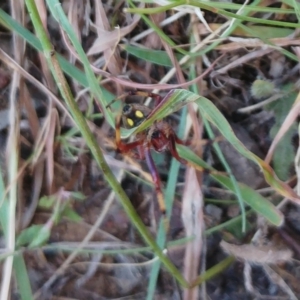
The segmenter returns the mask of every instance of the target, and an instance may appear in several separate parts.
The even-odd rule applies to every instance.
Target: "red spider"
[[[151,155],[151,148],[158,152],[170,151],[171,155],[184,165],[192,165],[180,157],[176,149],[176,144],[186,145],[187,143],[179,138],[177,136],[170,124],[164,120],[155,121],[148,129],[137,134],[134,141],[129,143],[124,143],[121,139],[120,128],[122,123],[123,126],[127,128],[133,128],[139,126],[149,115],[153,111],[145,105],[137,104],[125,104],[122,110],[122,114],[117,118],[116,125],[116,143],[118,150],[122,153],[127,153],[137,149],[137,158],[142,159],[146,159],[147,164],[154,183],[157,195],[159,207],[162,214],[165,215],[166,209],[161,186],[161,181],[155,164]],[[144,96],[148,96],[154,98],[156,102],[156,106],[164,99],[159,95],[151,93],[137,92],[132,92],[129,94],[134,94]],[[203,169],[197,166],[196,168],[202,171]]]

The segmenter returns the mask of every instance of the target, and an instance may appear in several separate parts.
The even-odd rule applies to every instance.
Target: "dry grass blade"
[[[281,262],[290,261],[292,257],[292,251],[288,249],[277,249],[273,246],[264,246],[250,245],[252,244],[246,245],[235,245],[227,243],[223,240],[221,243],[221,246],[225,252],[235,256],[236,258],[247,261],[251,263],[262,264],[276,264]]]
[[[294,162],[296,174],[297,176],[297,180],[296,191],[299,196],[300,194],[300,144],[298,144],[297,151],[295,158],[295,162]],[[298,134],[300,137],[300,129],[298,126]]]
[[[212,31],[204,17],[204,14],[199,7],[195,7],[188,5],[181,5],[179,6],[174,8],[174,10],[191,14],[195,14],[203,24],[208,31],[211,32],[213,32]],[[162,0],[155,0],[154,2],[161,6],[167,5],[170,4],[170,1]]]
[[[13,72],[10,90],[10,98],[9,123],[10,123],[8,140],[6,149],[8,181],[10,188],[7,200],[7,207],[8,221],[5,225],[5,247],[11,251],[15,251],[16,230],[18,222],[16,218],[16,208],[18,201],[17,192],[18,186],[17,177],[19,158],[19,118],[20,111],[18,103],[18,88],[22,89],[24,86],[24,82],[22,83],[20,76],[17,72]],[[9,294],[10,290],[13,267],[14,258],[13,254],[5,259],[2,271],[3,276],[1,280],[0,295],[0,300],[8,299],[10,298]],[[13,35],[13,51],[15,59],[19,64],[23,65],[24,60],[25,44],[24,40],[15,33]],[[11,1],[12,16],[22,24],[24,23],[24,17],[25,13],[24,8],[24,3],[19,4],[14,1]]]
[[[30,204],[28,206],[22,216],[20,224],[20,229],[24,229],[27,228],[32,220],[36,211],[36,210],[40,196],[41,191],[44,180],[44,161],[40,161],[35,165],[34,170],[33,178],[34,178],[31,189],[32,191],[32,195]]]
[[[215,59],[211,64],[204,72],[192,80],[181,83],[175,84],[166,84],[163,82],[168,82],[175,73],[175,68],[171,69],[173,71],[169,73],[168,72],[168,76],[161,79],[160,83],[156,84],[144,84],[136,82],[131,82],[127,80],[117,77],[115,77],[106,72],[91,65],[91,67],[95,73],[96,73],[100,74],[109,78],[104,81],[107,82],[110,80],[114,82],[118,83],[124,86],[129,87],[133,89],[139,89],[150,90],[157,89],[153,91],[156,92],[159,90],[167,90],[179,88],[186,88],[198,82],[207,76],[213,69],[218,62],[222,59],[224,55],[222,55]]]
[[[0,300],[61,298],[88,299],[180,299],[189,300],[211,298],[219,299],[270,298],[288,297],[294,300],[300,295],[298,266],[289,249],[281,248],[284,243],[298,256],[300,180],[297,185],[298,197],[293,189],[296,181],[291,166],[294,155],[295,126],[290,127],[299,114],[300,93],[295,103],[299,83],[299,63],[293,51],[300,57],[299,36],[299,9],[294,1],[283,3],[269,0],[222,1],[158,1],[150,3],[125,1],[27,0],[20,2],[8,0],[0,4],[1,43],[0,54],[0,124],[0,150],[7,145],[8,159],[0,152],[0,166],[5,168],[0,185],[0,224],[4,245],[0,256],[6,256],[1,272]],[[221,138],[229,141],[241,155],[255,162],[262,168],[266,181],[259,179],[259,172],[250,172],[248,160],[243,167],[233,150],[217,146]],[[157,89],[155,100],[147,109],[132,89],[147,90]],[[243,245],[263,223],[263,245],[270,239],[268,246]],[[134,143],[123,145],[128,152],[123,157],[116,147],[119,133],[125,139],[135,135]],[[164,216],[164,208],[156,203],[165,198],[169,229],[154,223]],[[273,168],[263,160],[274,134],[281,127],[266,159],[273,160]],[[256,97],[252,88],[260,79],[263,93]],[[295,164],[296,174],[300,177],[300,152],[298,148]],[[124,107],[132,105],[136,108],[126,120]],[[127,92],[129,96],[108,106],[112,99]],[[136,127],[113,131],[134,120]],[[287,169],[285,179],[280,175],[279,163]],[[167,130],[155,130],[160,121],[167,125]],[[197,142],[208,137],[212,140],[203,147]],[[116,117],[122,111],[123,124],[116,124]],[[221,235],[239,246],[220,241]],[[282,136],[274,156],[271,152]],[[210,129],[208,123],[215,127],[218,133]],[[226,251],[232,255],[223,260]],[[2,111],[2,99],[7,107]],[[18,128],[18,114],[22,118]],[[10,99],[10,115],[7,108]],[[206,232],[204,220],[209,228]]]
[[[60,267],[45,283],[42,288],[38,290],[35,294],[35,299],[39,299],[44,291],[47,291],[59,276],[65,272],[65,271],[78,254],[93,237],[95,233],[101,225],[108,211],[114,200],[115,195],[114,192],[111,192],[104,205],[102,213],[101,213],[91,229],[90,229],[88,233],[82,241],[78,246],[68,257]],[[121,170],[118,175],[118,178],[120,181],[123,176],[123,172]]]
[[[54,167],[54,148],[55,130],[58,119],[57,111],[54,108],[50,113],[49,118],[50,116],[49,124],[49,128],[48,133],[45,137],[46,141],[45,142],[46,164],[47,168],[46,172],[47,176],[47,181],[48,189],[51,195],[54,191],[55,193],[55,187],[53,191],[53,189]]]
[[[47,88],[51,90],[53,92],[55,92],[56,88],[55,83],[52,76],[50,71],[47,65],[47,62],[43,54],[41,53],[38,54],[41,65],[41,70],[46,83]],[[45,30],[47,30],[47,20],[48,22],[47,14],[47,10],[44,1],[39,1],[35,4],[37,4],[37,8],[38,8],[41,19],[41,21]],[[51,100],[50,103],[51,105]]]
[[[62,103],[59,98],[44,85],[30,74],[21,66],[6,53],[0,47],[0,60],[1,60],[11,68],[17,72],[30,82],[45,94],[51,99],[53,99],[58,108],[62,110],[71,120],[73,120],[72,116]]]
[[[229,63],[224,67],[216,71],[211,74],[212,77],[216,76],[216,74],[226,74],[228,71],[249,61],[257,58],[258,57],[266,55],[275,50],[273,49],[260,49],[247,54],[239,58],[234,60],[233,62]]]
[[[25,84],[23,91],[24,95],[21,95],[21,99],[20,99],[22,104],[26,110],[28,116],[28,120],[30,128],[30,130],[34,138],[37,138],[38,134],[39,124],[39,120],[35,109],[32,101],[31,101],[29,92],[26,85]]]
[[[247,39],[249,38],[236,38],[232,37],[227,40],[231,41],[231,42],[227,44],[219,45],[219,46],[215,48],[222,51],[234,51],[243,48],[247,47],[248,48],[267,47],[264,42],[259,39],[255,38]],[[292,45],[297,46],[295,45],[300,45],[300,39],[296,39],[288,37],[286,38],[278,38],[270,39],[270,43],[272,44],[271,48],[275,48],[273,46],[284,47]]]
[[[187,238],[192,236],[193,240],[187,244],[185,253],[184,264],[184,275],[188,282],[193,282],[197,277],[200,266],[200,259],[204,252],[201,250],[205,247],[204,236],[204,232],[205,228],[203,214],[203,196],[197,177],[195,169],[189,167],[186,172],[185,187],[182,200],[182,218]],[[198,299],[199,295],[199,287],[195,287],[191,289],[185,289],[183,299],[188,300]]]
[[[113,35],[117,38],[114,40],[115,44],[113,44],[109,47],[104,50],[104,57],[106,66],[112,75],[117,75],[121,73],[120,59],[120,55],[118,50],[116,50],[116,47],[120,39],[120,35],[119,30],[115,30],[117,35]],[[107,16],[101,1],[95,1],[95,18],[96,28],[99,38],[102,39],[102,30],[106,31],[110,29],[109,20],[108,22]],[[103,40],[101,41],[105,42],[107,41]]]
[[[130,24],[130,25],[117,29],[115,29],[111,31],[108,30],[107,26],[101,26],[100,28],[96,21],[98,35],[99,37],[95,40],[93,44],[90,48],[87,53],[88,56],[98,54],[110,48],[115,46],[119,41],[122,38],[128,34],[135,28],[139,21],[141,17],[140,15],[134,15],[134,16]],[[103,13],[99,15],[103,16]],[[103,6],[101,10],[102,12],[103,8]]]
[[[267,265],[265,265],[264,268],[265,273],[266,273],[272,282],[274,282],[288,295],[289,299],[293,300],[297,300],[299,299],[292,290],[289,286],[272,268]]]

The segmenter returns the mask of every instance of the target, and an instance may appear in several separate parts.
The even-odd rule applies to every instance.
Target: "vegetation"
[[[127,296],[131,299],[237,299],[265,296],[298,299],[300,295],[297,272],[299,252],[299,163],[298,136],[296,122],[299,109],[299,4],[295,1],[257,1],[243,3],[186,1],[114,2],[51,0],[43,1],[25,0],[25,5],[7,0],[0,6],[0,20],[3,42],[0,47],[3,122],[1,128],[0,225],[2,236],[2,274],[0,300],[13,299],[113,299]],[[136,127],[120,129],[121,137],[129,143],[141,139],[135,150],[118,142],[118,125],[116,138],[116,120],[121,117],[124,102],[141,104],[142,98],[131,95],[136,90],[151,92],[162,95],[158,104],[148,99],[144,103],[151,109],[137,110],[143,119]],[[174,131],[179,142],[175,150],[169,133]],[[148,163],[152,156],[144,153],[151,149],[161,150],[159,154],[153,153],[154,162]],[[169,124],[167,128],[153,134],[156,124]],[[157,204],[162,198],[165,204],[166,214]],[[160,198],[160,185],[164,194]]]

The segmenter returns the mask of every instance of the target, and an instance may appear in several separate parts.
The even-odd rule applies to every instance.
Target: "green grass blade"
[[[268,26],[256,25],[252,25],[246,26],[240,23],[238,27],[234,32],[235,35],[239,35],[243,37],[258,38],[265,40],[276,38],[285,38],[294,33],[294,29],[288,28],[281,28]]]
[[[203,117],[213,124],[220,132],[225,139],[240,153],[247,158],[255,162],[262,169],[266,181],[279,193],[283,196],[290,198],[295,201],[299,202],[300,200],[299,196],[286,184],[278,179],[272,168],[261,159],[246,148],[238,139],[235,135],[226,119],[210,100],[206,98],[185,90],[176,90],[176,89],[169,92],[159,106],[156,107],[145,121],[140,126],[133,130],[135,134],[148,128],[154,121],[162,119],[168,115],[178,110],[188,103],[196,102]]]
[[[269,201],[253,189],[246,185],[242,183],[238,183],[241,194],[245,202],[255,211],[260,214],[265,218],[272,224],[279,227],[283,224],[284,218],[282,213]],[[221,175],[213,175],[213,178],[218,181],[221,185],[234,192],[235,190],[234,186],[229,178]]]
[[[231,265],[235,260],[235,258],[231,256],[229,256],[223,260],[222,261],[206,271],[204,274],[199,276],[195,282],[193,282],[192,286],[196,286],[199,285],[205,281],[207,281],[211,279],[217,275],[221,273]]]
[[[7,238],[8,232],[8,208],[8,204],[6,195],[6,191],[2,174],[4,174],[4,173],[0,164],[0,224],[5,237],[6,238]]]
[[[105,160],[102,152],[96,140],[86,122],[73,97],[67,82],[63,74],[56,57],[52,50],[52,46],[44,29],[39,15],[34,0],[26,0],[26,4],[39,39],[42,43],[44,54],[47,60],[50,69],[54,77],[62,95],[71,113],[75,120],[78,127],[98,165],[101,169],[106,180],[120,201],[126,213],[141,235],[147,244],[153,249],[155,253],[169,271],[178,281],[182,286],[187,286],[188,284],[179,271],[169,259],[161,250],[159,246],[155,242],[153,238],[141,220],[131,202],[110,169]]]
[[[232,19],[237,19],[243,21],[247,21],[252,23],[274,25],[274,26],[283,27],[298,28],[299,24],[295,23],[272,20],[269,20],[261,18],[251,17],[244,15],[236,14],[220,8],[216,8],[215,3],[213,2],[205,2],[194,0],[186,0],[184,4],[189,5],[210,11],[214,13],[219,14]],[[145,8],[135,8],[131,9],[128,9],[125,11],[133,13],[146,14],[153,13],[153,9]],[[247,13],[249,12],[249,9],[244,9],[244,7],[243,6],[243,11]],[[252,9],[254,9],[256,5],[252,5]],[[167,10],[170,7],[166,7]],[[182,4],[182,0],[181,3],[179,4]]]
[[[170,37],[161,30],[159,26],[158,26],[154,23],[147,17],[142,13],[141,12],[141,17],[145,23],[150,27],[148,28],[152,28],[157,35],[171,47],[175,47],[178,52],[184,55],[190,55],[190,53],[177,46]],[[131,12],[135,13],[140,10],[134,5],[134,4],[132,0],[130,0],[128,1],[133,8],[131,11]],[[179,0],[181,1],[175,2],[175,6],[177,6],[181,5],[180,2],[183,3],[185,2],[183,0]],[[127,9],[125,10],[128,12],[131,10]],[[170,5],[173,6],[173,4]]]
[[[244,5],[226,2],[213,2],[213,6],[216,8],[221,9],[225,9],[238,11],[238,10],[242,9],[246,12],[252,13],[251,12],[257,13],[260,12],[279,14],[295,14],[296,9],[295,7],[295,10],[281,7],[280,8],[272,7],[266,7],[254,5],[252,6],[248,5]],[[187,4],[187,1],[181,1],[183,0],[179,1],[175,1],[171,4],[163,6],[155,7],[139,8],[135,10],[135,12],[140,13],[148,14],[149,15],[154,14],[161,13],[173,8],[176,8],[177,6]],[[133,12],[133,9],[125,9],[126,12]],[[290,3],[289,4],[289,5],[293,5],[291,1],[285,1]],[[295,0],[291,0],[294,2],[295,4]],[[145,2],[147,1],[142,1]]]
[[[32,300],[34,299],[31,288],[30,281],[27,270],[23,255],[21,254],[17,254],[14,259],[14,267],[15,275],[19,292],[21,300]]]
[[[206,98],[202,97],[202,99],[196,101],[204,117],[208,119],[211,123],[215,125],[225,139],[232,144],[232,146],[244,156],[249,159],[253,161],[258,165],[259,165],[263,172],[266,180],[274,189],[284,197],[288,197],[296,201],[300,201],[299,196],[286,184],[278,179],[272,168],[261,159],[250,151],[238,140],[227,121],[217,108],[213,104],[213,103]]]
[[[230,227],[237,226],[237,224],[241,224],[242,218],[242,216],[240,215],[238,216],[233,218],[220,224],[210,228],[205,231],[205,233],[207,236],[212,234],[216,232],[220,232],[223,229],[232,228]],[[249,215],[253,214],[253,210],[251,209],[246,212],[246,217],[251,216]]]
[[[257,212],[263,216],[271,223],[277,226],[281,225],[283,221],[283,217],[281,212],[268,200],[262,196],[257,192],[251,188],[239,182],[238,184],[242,199],[252,208]],[[193,163],[205,168],[208,166],[205,162],[192,151],[188,148],[178,144],[177,148],[179,155],[185,159]],[[228,189],[235,192],[235,188],[231,180],[227,176],[211,173],[210,176],[221,184]]]
[[[11,31],[13,31],[20,35],[25,41],[38,51],[43,51],[42,46],[40,42],[32,33],[22,26],[16,21],[13,19],[5,12],[0,8],[0,23],[6,28]],[[89,87],[89,85],[85,73],[80,70],[76,67],[67,61],[64,57],[57,53],[58,60],[64,72],[69,76],[85,87]],[[115,98],[115,96],[100,86],[104,98],[109,102]]]
[[[123,45],[122,48],[127,52],[132,55],[136,56],[136,57],[148,62],[150,62],[159,65],[169,67],[173,67],[173,64],[170,59],[166,51],[149,49],[130,45]],[[175,55],[178,61],[179,60],[184,56],[180,54],[175,54]]]
[[[290,169],[294,162],[295,150],[293,144],[293,138],[297,132],[297,127],[296,122],[288,129],[278,144],[274,152],[273,157],[273,167],[277,174],[280,179],[285,181],[289,179]],[[271,103],[265,107],[265,109],[274,113],[275,121],[270,131],[270,135],[272,139],[276,136],[288,114],[292,108],[296,101],[298,92],[291,92],[276,101]],[[282,91],[290,91],[293,86],[289,84],[282,87]]]
[[[164,196],[165,196],[166,205],[167,213],[168,218],[170,218],[175,196],[175,192],[178,175],[180,167],[180,163],[176,159],[172,158],[171,165],[169,172],[168,180]],[[147,292],[147,300],[153,299],[155,293],[157,281],[161,264],[160,261],[156,261],[152,266],[150,276]],[[162,222],[161,223],[158,232],[156,241],[159,246],[163,248],[166,242],[166,234]],[[180,121],[178,134],[179,138],[182,138],[185,130],[187,111],[186,106],[182,112]]]
[[[292,53],[285,49],[279,46],[275,45],[271,42],[269,41],[267,36],[272,34],[266,32],[267,30],[268,29],[261,31],[257,30],[255,31],[250,27],[240,24],[239,27],[245,32],[249,33],[250,36],[257,37],[267,45],[268,45],[273,48],[274,48],[279,51],[284,55],[297,62],[299,61],[298,57]],[[287,28],[283,28],[269,27],[269,31],[271,30],[277,32],[275,33],[280,34],[280,31],[278,30],[284,31],[282,30],[287,30]]]
[[[62,8],[61,3],[57,0],[47,0],[47,4],[53,16],[58,22],[62,28],[66,32],[76,51],[84,67],[85,72],[90,89],[96,100],[100,102],[102,112],[104,113],[106,121],[114,128],[115,124],[114,118],[110,111],[106,107],[109,102],[102,94],[99,84],[96,77],[93,72],[88,59],[77,37]]]
[[[237,182],[231,171],[230,167],[225,158],[218,144],[214,142],[213,147],[220,161],[224,167],[225,171],[229,174],[230,178],[235,190],[234,189],[234,193],[236,196],[241,210],[242,216],[242,232],[246,232],[246,214],[243,199]],[[213,140],[215,139],[215,136],[209,122],[205,118],[201,118],[203,119],[204,126],[207,132],[210,139]],[[193,86],[193,91],[196,91],[198,95],[198,88],[197,86]]]
[[[221,162],[224,167],[225,171],[229,174],[229,176],[234,188],[234,194],[236,195],[241,210],[242,218],[242,231],[245,232],[246,230],[246,214],[243,200],[239,186],[236,179],[232,173],[230,167],[225,158],[221,150],[219,145],[216,143],[214,143],[213,146],[214,149]],[[209,137],[212,140],[214,140],[215,136],[211,127],[208,121],[204,118],[204,124]]]

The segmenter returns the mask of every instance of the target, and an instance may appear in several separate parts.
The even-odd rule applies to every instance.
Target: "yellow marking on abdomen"
[[[133,127],[134,125],[134,121],[132,119],[128,118],[127,117],[127,122],[130,127]]]
[[[139,118],[143,118],[144,116],[144,115],[141,111],[137,110],[135,113],[135,116]]]

